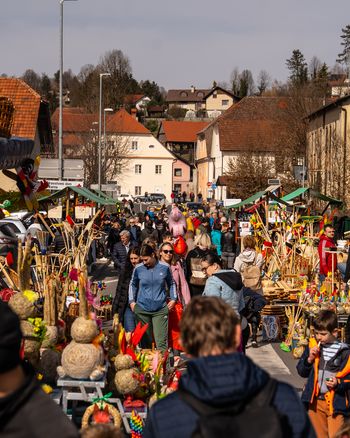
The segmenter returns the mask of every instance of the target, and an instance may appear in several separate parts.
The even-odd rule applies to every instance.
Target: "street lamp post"
[[[111,108],[104,108],[104,128],[103,145],[103,156],[104,166],[106,166],[106,153],[107,149],[106,134],[106,113],[109,112],[113,112],[113,109]],[[104,172],[106,172],[106,168],[104,168]]]
[[[102,155],[101,146],[101,140],[102,120],[102,81],[104,76],[111,76],[111,74],[109,73],[100,73],[100,81],[99,112],[99,127],[98,148],[98,189],[101,190],[101,166],[102,158],[101,153]]]
[[[76,0],[59,0],[60,4],[60,59],[59,82],[59,134],[58,157],[58,175],[59,179],[63,179],[63,5],[65,1],[78,1]]]

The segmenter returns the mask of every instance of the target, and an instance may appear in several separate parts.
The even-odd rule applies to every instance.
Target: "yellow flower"
[[[53,392],[53,388],[49,385],[48,384],[44,384],[41,386],[43,390],[46,394],[51,394]]]
[[[35,292],[31,290],[25,290],[23,293],[24,296],[32,303],[34,303],[38,298],[38,294]]]

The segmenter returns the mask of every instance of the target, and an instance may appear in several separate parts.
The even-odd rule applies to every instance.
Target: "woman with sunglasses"
[[[180,360],[180,352],[182,349],[180,342],[180,330],[179,325],[182,315],[183,307],[189,303],[191,298],[188,284],[186,280],[183,268],[179,260],[174,251],[174,247],[170,242],[165,242],[160,245],[159,250],[160,260],[170,266],[176,286],[178,300],[173,309],[169,314],[169,347],[173,349],[174,357],[174,364],[176,365]]]
[[[173,308],[177,299],[176,289],[176,285],[172,276],[170,266],[161,261],[158,261],[155,249],[149,245],[142,245],[140,253],[141,259],[143,263],[135,267],[130,283],[129,290],[129,301],[130,307],[136,316],[136,320],[144,324],[148,323],[149,327],[143,338],[141,343],[143,348],[151,348],[153,335],[157,350],[166,351],[168,347],[168,314]],[[169,290],[170,301],[167,303],[167,290]]]
[[[159,250],[160,260],[170,266],[172,272],[173,278],[176,284],[176,288],[178,299],[182,305],[187,305],[191,298],[188,284],[186,280],[183,268],[180,262],[176,256],[174,252],[174,248],[172,244],[167,242],[165,242],[160,245]]]
[[[132,332],[136,326],[135,322],[135,318],[133,313],[128,305],[128,294],[129,286],[133,271],[135,267],[141,262],[140,253],[140,249],[137,247],[130,249],[127,255],[127,260],[124,268],[120,275],[117,287],[116,294],[113,301],[112,308],[113,314],[118,314],[119,320],[122,324],[127,332]]]

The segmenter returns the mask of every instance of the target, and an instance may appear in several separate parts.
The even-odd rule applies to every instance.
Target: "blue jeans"
[[[126,332],[132,332],[136,327],[135,317],[129,306],[128,305],[124,313],[124,328]]]

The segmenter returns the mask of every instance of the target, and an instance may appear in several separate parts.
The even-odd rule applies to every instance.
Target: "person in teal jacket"
[[[219,223],[214,222],[212,231],[211,232],[211,239],[212,243],[216,248],[217,253],[220,258],[221,256],[221,234],[222,236],[221,229],[221,224]]]
[[[214,296],[222,298],[226,303],[233,307],[237,314],[241,312],[245,306],[243,294],[243,286],[242,279],[240,274],[231,270],[222,270],[222,263],[219,257],[214,253],[209,253],[201,259],[202,271],[208,276],[203,294],[205,296]]]
[[[159,351],[166,351],[168,347],[168,313],[174,306],[177,299],[176,286],[171,271],[170,266],[158,260],[154,248],[149,245],[145,244],[141,247],[140,254],[143,263],[136,266],[133,272],[129,287],[129,306],[134,313],[137,321],[143,324],[149,323],[149,327],[141,342],[142,348],[152,348],[153,337],[157,348]],[[169,291],[169,301],[167,291]]]

